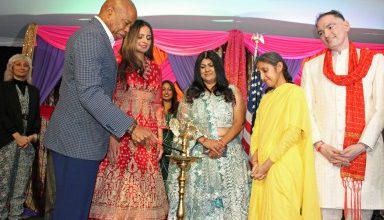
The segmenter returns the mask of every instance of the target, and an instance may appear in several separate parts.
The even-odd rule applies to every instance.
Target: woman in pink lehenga
[[[162,153],[162,143],[152,143],[140,144],[133,142],[129,134],[118,140],[111,136],[108,154],[100,165],[89,218],[94,219],[165,219],[168,211],[168,203],[158,161]],[[162,116],[161,99],[162,90],[161,83],[161,73],[159,68],[153,60],[153,32],[150,24],[142,20],[137,20],[131,27],[128,35],[124,40],[121,50],[122,60],[119,66],[119,77],[117,86],[114,96],[114,102],[131,117],[135,118],[138,125],[149,128],[157,135],[159,140],[162,140],[162,128],[164,124]]]

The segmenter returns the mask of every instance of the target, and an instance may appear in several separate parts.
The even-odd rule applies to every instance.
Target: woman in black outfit
[[[23,212],[23,204],[26,198],[25,193],[28,181],[31,174],[31,169],[35,155],[35,149],[32,145],[37,143],[40,129],[39,98],[39,92],[37,88],[31,85],[32,62],[30,58],[22,54],[16,54],[9,59],[4,76],[4,82],[0,82],[0,219],[19,219]]]

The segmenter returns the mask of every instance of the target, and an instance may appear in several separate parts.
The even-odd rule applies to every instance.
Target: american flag
[[[252,74],[250,84],[249,93],[248,91],[247,105],[246,118],[245,125],[243,130],[242,141],[243,147],[247,154],[249,153],[251,136],[252,127],[254,116],[261,100],[263,91],[261,79],[260,74],[255,68]]]

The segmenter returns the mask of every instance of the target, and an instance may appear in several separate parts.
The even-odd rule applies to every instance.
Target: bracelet
[[[40,137],[40,135],[36,133],[35,140],[35,142],[39,141]]]
[[[322,147],[324,144],[323,140],[322,142],[321,140],[320,143],[315,146],[315,150],[318,152],[320,152]]]
[[[127,132],[129,135],[133,135],[132,134],[137,125],[137,123],[135,120],[129,128],[128,128]]]

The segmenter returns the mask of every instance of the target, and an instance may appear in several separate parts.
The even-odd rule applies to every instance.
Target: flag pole
[[[244,128],[242,133],[242,137],[241,141],[245,152],[249,153],[251,136],[255,113],[261,99],[262,93],[262,85],[260,75],[256,69],[256,61],[258,55],[259,43],[264,43],[263,36],[258,33],[252,35],[251,40],[255,41],[255,48],[254,55],[252,61],[252,71],[250,75],[250,79],[248,95],[247,100],[247,108]]]
[[[253,62],[254,66],[253,70],[257,69],[256,68],[255,65],[258,55],[259,42],[264,43],[264,39],[262,34],[256,33],[257,34],[253,34],[251,38],[255,43],[254,55],[253,58],[254,56]]]

